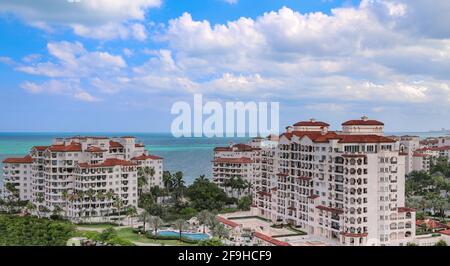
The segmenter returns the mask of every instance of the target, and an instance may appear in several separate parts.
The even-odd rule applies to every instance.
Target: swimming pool
[[[210,238],[208,234],[198,233],[192,233],[182,232],[182,237],[184,237],[193,240],[202,240]],[[179,237],[179,232],[175,231],[159,231],[158,234],[160,236]]]

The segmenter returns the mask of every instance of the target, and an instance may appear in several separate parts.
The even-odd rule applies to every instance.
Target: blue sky
[[[385,122],[388,131],[420,131],[432,129],[450,128],[450,33],[449,2],[442,0],[430,5],[424,0],[349,1],[325,0],[320,1],[226,0],[138,0],[134,1],[108,0],[94,0],[75,3],[64,0],[5,0],[0,3],[0,106],[0,131],[71,131],[168,132],[174,116],[169,113],[173,102],[181,100],[192,102],[192,93],[202,93],[206,99],[221,101],[280,101],[281,126],[312,117],[327,121],[336,129],[343,120],[358,118],[364,114]]]

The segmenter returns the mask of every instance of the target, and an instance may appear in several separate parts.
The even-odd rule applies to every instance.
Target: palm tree
[[[154,234],[155,238],[157,236],[157,232],[159,228],[163,225],[163,221],[160,217],[156,216],[151,216],[150,215],[149,224],[154,230]]]
[[[37,202],[39,203],[36,209],[38,218],[42,217],[40,216],[41,212],[40,212],[42,208],[41,207],[41,206],[45,199],[44,200],[44,196],[43,192],[39,192],[37,195]]]
[[[131,219],[132,217],[137,215],[137,211],[136,207],[132,206],[128,206],[126,210],[126,215],[127,215],[129,219],[129,223],[131,224],[132,219]],[[132,224],[131,226],[133,226]]]
[[[187,228],[187,223],[186,221],[182,219],[179,219],[175,221],[174,225],[173,225],[175,229],[179,231],[179,236],[180,240],[182,238],[182,234],[183,230]]]
[[[175,202],[177,205],[182,198],[183,198],[183,194],[185,187],[185,182],[183,178],[183,173],[181,172],[176,172],[174,178],[173,182],[174,188],[174,196]]]
[[[28,202],[26,206],[26,210],[29,211],[30,214],[32,214],[35,209],[36,211],[36,205],[31,202]]]
[[[79,200],[80,200],[80,204],[79,217],[82,218],[80,217],[84,216],[84,200],[85,192],[80,190],[76,192],[76,194]]]
[[[117,210],[118,214],[119,217],[121,214],[121,210],[123,206],[123,202],[121,198],[118,196],[116,196],[114,202],[114,206]]]
[[[73,204],[73,202],[77,200],[78,199],[78,195],[74,193],[70,194],[68,196],[68,202],[72,203],[71,204],[72,206]],[[72,207],[73,209],[73,206]]]
[[[95,190],[91,189],[89,189],[86,193],[87,197],[88,195],[89,201],[89,218],[91,221],[92,207],[92,203],[94,198],[96,194]]]
[[[146,231],[146,223],[149,222],[150,216],[149,212],[145,210],[139,215],[138,221],[143,222],[143,229],[145,233]]]
[[[105,193],[103,191],[99,190],[100,191],[97,191],[96,195],[97,201],[104,202],[104,201],[106,197]],[[100,211],[99,215],[102,217],[102,221],[103,219],[104,211],[102,209],[104,208],[101,208]],[[103,203],[99,204],[100,205]]]
[[[109,213],[111,208],[111,204],[112,206],[111,202],[114,197],[114,192],[111,190],[109,190],[105,195],[105,196],[109,203],[108,203],[109,205],[107,211],[107,215],[109,218]]]
[[[203,233],[205,233],[206,229],[206,225],[211,218],[211,216],[215,216],[212,213],[207,210],[202,210],[202,211],[198,213],[197,218],[199,222],[203,225]]]
[[[147,172],[149,167],[147,165],[146,167],[140,168],[139,167],[138,174],[138,195],[141,195],[144,187],[148,185],[148,179]]]
[[[68,195],[68,191],[69,190],[65,189],[61,192],[61,197],[64,201],[65,211],[65,217],[69,216],[68,215],[68,205],[67,201],[68,197],[69,193]]]
[[[163,174],[163,179],[164,187],[165,187],[167,191],[167,196],[173,187],[173,179],[172,174],[168,171],[164,171]]]

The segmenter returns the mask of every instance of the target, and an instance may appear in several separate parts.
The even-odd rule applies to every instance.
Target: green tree
[[[238,202],[238,208],[241,210],[247,211],[251,209],[250,208],[252,204],[252,197],[250,196],[245,196],[241,198],[240,198]]]
[[[201,176],[195,180],[193,184],[189,186],[186,193],[190,200],[190,205],[194,208],[199,211],[204,210],[221,210],[224,206],[226,202],[227,197],[224,191],[214,183],[210,181],[203,176]]]
[[[129,220],[129,224],[130,222],[131,226],[133,226],[131,222],[133,217],[134,217],[138,214],[137,210],[135,206],[128,206],[126,209],[126,214]]]

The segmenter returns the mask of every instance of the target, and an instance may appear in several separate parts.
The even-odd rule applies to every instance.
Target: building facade
[[[139,169],[146,167],[153,169],[152,175],[146,176],[148,182],[144,189],[148,190],[154,186],[162,186],[163,160],[159,157],[148,154],[143,144],[137,143],[135,137],[123,137],[110,139],[105,137],[71,137],[55,139],[51,146],[37,146],[32,148],[29,155],[23,158],[9,158],[4,160],[3,172],[6,183],[11,183],[19,190],[21,199],[31,201],[37,208],[37,212],[41,211],[48,213],[57,210],[69,218],[75,220],[81,220],[87,217],[100,217],[116,213],[123,208],[131,206],[137,207],[138,199],[138,177]]]
[[[415,211],[405,207],[405,182],[406,156],[400,151],[399,142],[384,136],[384,123],[363,117],[359,120],[352,120],[342,123],[342,131],[331,131],[327,123],[314,120],[300,122],[288,127],[285,133],[280,135],[276,145],[269,148],[261,147],[259,154],[260,162],[268,162],[261,165],[260,180],[253,183],[259,184],[254,194],[254,204],[260,215],[280,224],[288,224],[300,228],[309,234],[339,245],[405,245],[415,238]]]

